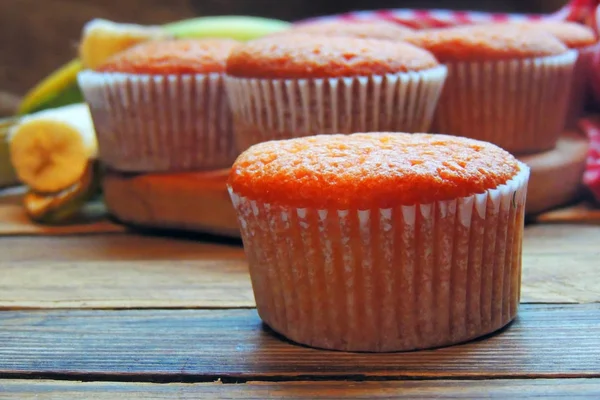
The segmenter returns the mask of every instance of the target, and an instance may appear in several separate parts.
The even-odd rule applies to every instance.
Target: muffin
[[[529,168],[495,145],[470,139],[441,134],[405,133],[358,133],[323,135],[260,143],[243,152],[233,165],[228,182],[232,202],[237,213],[259,315],[268,326],[293,341],[315,347],[336,350],[378,352],[432,348],[466,341],[494,331],[509,323],[517,314],[520,295],[521,255],[525,202]]]
[[[330,133],[348,133],[370,131],[402,131],[411,132],[428,131],[434,110],[446,77],[446,68],[440,64],[431,53],[406,43],[380,40],[343,37],[329,37],[301,34],[257,39],[236,47],[229,56],[226,67],[226,85],[234,120],[234,131],[238,150],[242,151],[254,144],[264,141]]]
[[[527,22],[515,22],[511,24],[526,29],[540,29],[553,35],[569,48],[578,51],[578,58],[574,70],[571,92],[571,96],[567,113],[567,127],[575,127],[578,120],[584,113],[587,98],[589,94],[588,87],[594,54],[599,50],[597,37],[593,30],[586,26],[572,22],[556,21],[531,21]]]
[[[427,49],[448,67],[448,76],[434,118],[432,130],[491,142],[514,154],[525,154],[539,152],[554,148],[560,134],[564,128],[574,65],[577,58],[577,52],[569,49],[557,39],[548,33],[537,30],[512,29],[508,25],[488,26],[474,25],[420,32],[407,36],[404,40]]]
[[[114,55],[97,69],[84,71],[79,74],[78,81],[90,109],[97,134],[100,160],[114,170],[128,172],[170,172],[211,170],[230,167],[237,154],[233,143],[232,120],[223,81],[226,58],[238,42],[226,39],[206,39],[202,40],[179,40],[149,41]]]
[[[317,21],[298,25],[277,33],[271,36],[293,33],[313,34],[325,36],[341,36],[357,38],[366,38],[388,40],[400,40],[404,35],[415,32],[413,29],[392,22],[382,21]]]

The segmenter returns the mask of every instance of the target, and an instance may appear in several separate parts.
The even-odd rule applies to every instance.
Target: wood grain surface
[[[527,191],[526,208],[526,214],[530,215],[553,209],[571,203],[583,194],[582,178],[585,168],[589,145],[589,139],[581,132],[575,130],[564,132],[553,149],[540,153],[518,157],[520,161],[526,164],[531,168]]]
[[[123,232],[127,229],[124,226],[113,223],[107,219],[106,209],[101,202],[91,203],[80,211],[74,220],[69,222],[68,224],[55,226],[35,223],[28,217],[22,204],[25,189],[21,186],[7,188],[0,190],[0,236],[39,235],[45,236],[103,233]]]
[[[526,302],[553,303],[577,303],[596,302],[600,301],[600,226],[538,224],[528,226],[525,231],[523,257],[522,301]]]
[[[82,398],[96,400],[124,398],[129,399],[196,399],[200,398],[221,399],[250,399],[254,400],[280,398],[296,400],[313,399],[339,399],[343,398],[366,399],[458,399],[473,398],[512,399],[512,400],[566,397],[573,399],[600,399],[600,379],[519,379],[503,380],[448,380],[368,382],[326,381],[304,382],[251,382],[247,384],[198,383],[192,384],[166,384],[103,382],[72,382],[25,380],[11,380],[3,381],[0,387],[0,394],[3,399],[16,399],[23,400],[34,399],[45,400]]]
[[[524,245],[522,302],[560,304],[522,304],[519,318],[506,329],[494,335],[470,343],[431,351],[383,354],[357,354],[322,351],[293,344],[269,330],[261,322],[255,309],[245,258],[240,241],[198,235],[134,231],[104,231],[38,232],[19,227],[2,235],[0,223],[0,398],[28,399],[105,398],[215,398],[243,399],[294,398],[298,399],[377,398],[591,398],[600,398],[600,303],[600,269],[600,225],[538,224],[527,226]],[[17,196],[0,205],[0,221],[10,221],[2,216],[2,207],[19,207]]]
[[[564,223],[571,224],[575,223],[600,225],[600,207],[589,201],[584,201],[567,207],[547,211],[536,216],[535,220],[540,223]]]
[[[123,232],[127,229],[123,226],[107,220],[105,216],[100,217],[96,216],[83,216],[78,222],[69,224],[52,226],[50,225],[37,224],[31,221],[20,204],[5,204],[0,206],[0,236],[35,235],[51,236],[52,235],[67,235],[97,233],[104,233]]]
[[[62,311],[3,311],[0,315],[0,377],[11,378],[34,376],[41,378],[66,377],[73,379],[123,380],[127,379],[169,381],[213,381],[220,378],[235,381],[293,378],[299,380],[329,377],[340,379],[423,378],[536,378],[600,377],[600,304],[584,305],[523,305],[517,321],[499,334],[467,344],[430,351],[380,354],[359,354],[316,350],[289,343],[276,335],[263,326],[255,310],[141,310],[95,311],[76,310]]]
[[[240,235],[237,218],[226,187],[226,183],[230,168],[207,172],[190,172],[167,174],[126,174],[105,170],[102,183],[104,203],[111,214],[120,220],[141,226],[174,228],[218,234],[239,239]]]
[[[5,238],[0,240],[0,272],[0,308],[82,308],[199,307],[253,307],[255,303],[252,293],[243,251],[240,246],[211,244],[191,239],[187,240],[136,235],[99,235],[64,238],[58,237],[29,237]]]
[[[5,237],[0,239],[0,308],[151,308],[254,307],[254,302],[244,254],[239,241],[206,242],[202,235],[185,238],[116,233],[62,237],[43,236],[29,237]],[[524,249],[522,303],[583,303],[600,301],[600,226],[538,225],[526,228]]]

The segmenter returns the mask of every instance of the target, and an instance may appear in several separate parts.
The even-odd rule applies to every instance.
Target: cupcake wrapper
[[[429,132],[431,120],[447,74],[445,65],[427,70],[368,77],[353,77],[318,79],[276,80],[226,77],[227,88],[235,123],[234,127],[238,149],[242,151],[254,144],[270,140],[291,138],[318,134],[380,131],[403,132]]]
[[[522,60],[452,63],[448,65],[448,78],[444,87],[434,119],[433,127],[436,132],[463,136],[493,143],[515,154],[523,154],[539,152],[554,148],[559,137],[565,127],[567,110],[572,82],[572,75],[577,55],[577,51],[569,51],[563,55]]]
[[[574,69],[572,82],[571,95],[568,105],[566,124],[567,128],[576,128],[578,125],[578,120],[584,115],[586,103],[590,95],[588,84],[591,78],[590,72],[593,67],[593,57],[600,49],[600,44],[595,44],[590,46],[585,47],[578,50],[578,57]]]
[[[153,76],[85,71],[79,74],[78,80],[84,96],[89,105],[97,134],[100,160],[115,170],[129,172],[168,172],[217,169],[231,166],[236,155],[233,137],[231,115],[221,74]]]
[[[241,196],[229,189],[237,213],[259,315],[273,329],[293,341],[314,347],[347,351],[400,351],[437,347],[466,341],[497,330],[516,317],[520,296],[521,274],[521,255],[527,183],[530,169],[521,163],[521,172],[504,185],[481,194],[455,200],[386,209],[354,210],[334,210],[300,209],[262,203]]]

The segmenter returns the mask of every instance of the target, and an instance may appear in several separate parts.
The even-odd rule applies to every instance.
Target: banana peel
[[[201,38],[205,37],[218,38],[228,38],[240,41],[246,41],[287,29],[292,24],[282,20],[250,16],[244,16],[226,15],[223,16],[198,17],[170,23],[163,26],[165,30],[178,38]]]
[[[71,61],[55,71],[30,90],[25,96],[18,109],[18,114],[23,115],[50,108],[58,107],[83,101],[83,97],[77,83],[77,75],[81,70],[98,65],[111,55],[123,50],[144,40],[171,36],[178,38],[198,38],[209,37],[228,38],[245,41],[287,29],[292,24],[281,20],[249,16],[225,16],[198,17],[170,23],[158,26],[144,26],[133,24],[116,23],[105,20],[93,20],[84,28],[78,58]],[[87,39],[91,39],[88,45],[83,46]]]
[[[17,111],[18,115],[25,115],[46,109],[59,107],[65,105],[84,101],[83,97],[78,87],[76,79],[78,74],[82,69],[82,63],[77,59],[75,59],[55,71],[41,81],[24,96]]]
[[[44,224],[55,225],[68,223],[76,217],[87,203],[100,196],[101,192],[101,180],[102,170],[99,162],[91,159],[83,175],[79,181],[70,187],[59,192],[51,194],[44,194],[29,190],[25,195],[23,199],[23,204],[28,217],[33,221]]]
[[[93,19],[84,26],[82,37],[79,46],[79,58],[83,67],[87,69],[94,69],[100,66],[109,57],[144,41],[173,38],[174,36],[162,27],[154,25],[147,26],[143,25],[127,23],[118,23],[103,19]]]

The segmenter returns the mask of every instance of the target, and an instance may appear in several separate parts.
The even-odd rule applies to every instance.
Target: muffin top
[[[577,49],[594,44],[597,40],[595,33],[591,28],[574,22],[556,21],[521,21],[509,23],[511,25],[527,29],[540,29],[553,35],[569,48]]]
[[[418,31],[413,34],[405,36],[403,40],[428,50],[434,54],[440,62],[457,61],[476,61],[499,60],[528,58],[558,55],[568,51],[567,47],[556,38],[550,34],[541,30],[526,30],[516,29],[504,24],[472,25],[422,31]]]
[[[115,72],[139,74],[155,74],[159,75],[170,74],[186,74],[224,72],[226,60],[230,52],[239,42],[228,39],[180,39],[178,40],[157,40],[145,42],[118,53],[111,57],[96,70],[100,72]]]
[[[295,33],[317,34],[327,36],[341,36],[350,37],[395,40],[401,39],[404,35],[414,32],[414,30],[391,22],[383,21],[319,21],[295,26],[285,31],[281,32],[282,34]]]
[[[513,178],[520,170],[518,162],[511,154],[490,143],[465,138],[446,135],[393,133],[357,133],[349,135],[333,134],[259,143],[251,147],[241,154],[233,165],[229,178],[229,184],[234,191],[248,198],[264,202],[301,208],[305,207],[343,209],[356,208],[360,209],[387,208],[402,205],[422,204],[468,196],[495,188]]]
[[[379,75],[427,69],[440,65],[434,56],[427,51],[406,43],[381,40],[343,37],[326,37],[297,33],[253,40],[235,48],[231,53],[227,62],[226,73],[232,76],[250,78],[292,79]]]

